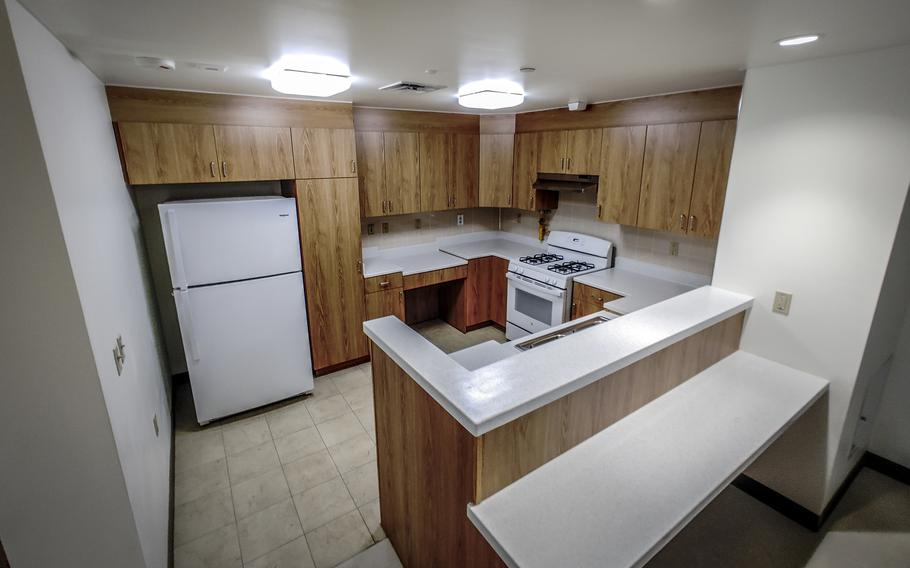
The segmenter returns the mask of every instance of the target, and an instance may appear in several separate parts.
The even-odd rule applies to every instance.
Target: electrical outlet
[[[792,294],[778,291],[775,294],[772,309],[773,313],[778,313],[786,316],[789,314],[792,298]]]
[[[118,336],[116,340],[114,349],[113,350],[113,355],[118,376],[122,375],[122,372],[125,361],[125,346],[122,340],[122,336]]]
[[[153,425],[156,437],[160,436],[159,435],[159,427],[157,414],[156,413],[153,417]]]
[[[367,226],[367,234],[372,236],[375,232],[375,227],[374,223],[368,223]]]
[[[390,232],[389,231],[389,223],[387,222],[382,222],[381,225],[381,233],[385,234]]]
[[[419,230],[422,226],[422,222],[420,218],[416,218],[415,221],[415,229]]]
[[[679,254],[679,242],[673,241],[670,242],[669,254],[672,256],[678,256]]]
[[[463,226],[464,224],[464,215],[462,214],[458,214],[456,218],[456,222],[457,226]]]

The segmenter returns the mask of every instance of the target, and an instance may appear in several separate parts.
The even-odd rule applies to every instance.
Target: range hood
[[[581,175],[549,173],[539,172],[536,180],[533,185],[534,189],[564,192],[584,192],[585,190],[592,189],[596,190],[598,183],[598,176],[594,175]]]

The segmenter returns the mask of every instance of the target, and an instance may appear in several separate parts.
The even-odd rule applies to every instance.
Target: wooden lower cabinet
[[[466,327],[470,329],[493,321],[500,326],[505,328],[506,318],[506,279],[505,274],[508,268],[508,260],[493,256],[469,260],[467,275],[467,292],[465,301],[466,311]]]
[[[603,310],[603,304],[624,297],[617,294],[575,282],[573,285],[572,304],[571,319],[575,319],[589,315]]]
[[[365,321],[388,316],[397,316],[400,320],[405,321],[405,312],[404,289],[399,287],[399,288],[365,294],[364,300],[365,314]]]
[[[331,370],[348,362],[365,358],[368,354],[367,340],[362,331],[364,316],[364,280],[362,276],[359,198],[356,178],[337,179],[299,180],[284,184],[285,193],[296,195],[300,227],[301,245],[313,365],[316,372]]]

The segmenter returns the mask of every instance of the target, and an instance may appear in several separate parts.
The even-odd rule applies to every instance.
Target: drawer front
[[[401,273],[397,272],[373,277],[365,278],[364,281],[366,293],[376,292],[403,287],[403,278]]]
[[[410,275],[404,277],[404,288],[408,290],[437,284],[460,279],[465,279],[467,276],[467,265],[460,266]]]
[[[623,296],[579,283],[574,283],[572,301],[576,303],[587,302],[597,304],[601,310],[604,303],[622,298]]]

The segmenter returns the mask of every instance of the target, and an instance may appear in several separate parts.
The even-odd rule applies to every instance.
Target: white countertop
[[[828,381],[741,351],[733,354],[635,412],[469,509],[468,516],[509,566],[526,568],[559,566],[624,568],[642,566],[657,552],[827,390]]]
[[[475,436],[479,436],[648,356],[669,345],[751,307],[753,298],[706,285],[585,331],[512,356],[472,371],[464,367],[395,317],[386,317],[365,322],[363,326],[366,334],[464,427]]]
[[[544,252],[546,248],[545,243],[530,244],[499,237],[470,242],[443,244],[438,248],[442,251],[468,260],[491,256],[495,256],[507,260]]]
[[[390,249],[384,254],[369,256],[364,255],[363,264],[363,274],[366,278],[397,272],[401,272],[403,276],[448,268],[456,266],[467,265],[467,260],[428,247],[407,247],[399,249]]]
[[[625,297],[610,302],[604,303],[603,307],[617,314],[624,315],[650,305],[692,290],[693,286],[656,278],[632,271],[619,268],[613,268],[577,277],[573,281],[620,295]]]

